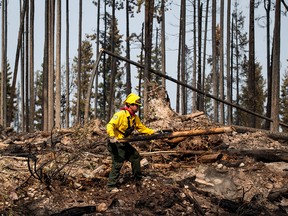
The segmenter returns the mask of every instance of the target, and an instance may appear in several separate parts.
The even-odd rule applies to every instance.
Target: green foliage
[[[253,101],[255,101],[255,112],[261,115],[264,115],[264,103],[266,99],[266,94],[264,90],[265,82],[261,72],[262,72],[262,68],[259,64],[258,61],[255,65],[255,85],[256,83],[255,89],[257,98]],[[243,63],[243,71],[244,81],[241,87],[241,92],[239,100],[239,105],[244,108],[249,109],[249,104],[251,104],[251,100],[253,100],[252,95],[249,91],[248,86],[248,63],[247,61]],[[240,121],[240,125],[247,126],[249,126],[249,119],[252,115],[242,111],[238,111],[237,113]],[[256,118],[256,127],[260,129],[263,123],[263,119],[257,118]]]
[[[107,108],[110,102],[110,94],[111,88],[110,84],[112,64],[112,56],[105,55],[103,60],[99,62],[98,69],[98,93],[97,91],[98,96],[97,101],[98,99],[97,114],[97,118],[106,119],[108,114],[108,110]],[[122,100],[125,95],[126,88],[125,84],[122,79],[124,74],[124,66],[122,62],[114,58],[115,62],[116,72],[114,87],[114,96],[115,100],[114,104],[117,110],[119,108],[123,105]],[[101,31],[99,38],[100,45],[107,50],[111,50],[112,46],[111,47],[112,35],[112,19],[111,15],[107,13],[105,22],[106,20],[107,26],[106,31]],[[122,54],[123,47],[122,43],[123,43],[122,37],[124,36],[119,34],[118,25],[118,21],[116,18],[114,29],[114,53],[118,55]],[[87,36],[93,40],[97,40],[97,34]],[[105,17],[102,18],[105,19]]]
[[[41,71],[37,71],[35,74],[36,81],[35,84],[35,113],[34,122],[34,126],[36,130],[42,130],[42,114],[43,108],[42,106],[43,102],[42,97],[43,99],[43,72]]]
[[[85,105],[86,97],[90,80],[93,69],[94,64],[92,46],[91,42],[87,40],[83,40],[81,45],[81,49],[82,53],[81,56],[81,60],[80,83],[81,87],[80,98],[80,119],[84,120]],[[71,112],[72,116],[76,116],[77,98],[77,93],[76,91],[74,99],[72,101]],[[78,57],[74,57],[72,65],[72,69],[73,73],[75,73],[77,78],[78,70]],[[76,78],[74,82],[77,87],[78,87],[78,81]],[[90,114],[91,116],[92,114],[92,109]]]
[[[209,117],[209,118],[214,119],[213,112],[213,108],[212,99],[209,97],[205,97],[204,95],[204,109]],[[207,94],[212,94],[210,95],[214,94],[212,92],[213,87],[212,89],[212,75],[211,73],[206,77],[205,81],[204,92]]]
[[[11,85],[12,79],[12,73],[10,64],[8,60],[7,59],[7,64],[6,69],[7,73],[6,82],[6,86],[7,102],[7,110],[9,107],[9,102],[11,99],[11,95],[12,83]],[[13,120],[17,111],[18,106],[17,105],[16,96],[15,94],[13,101],[13,102],[12,118]],[[2,71],[0,71],[0,83],[2,83]],[[1,89],[0,87],[0,95],[2,94]],[[8,110],[7,111],[8,113]]]
[[[288,104],[288,68],[285,72],[284,77],[282,81],[283,81],[281,88],[280,103],[280,112],[279,112],[281,116],[281,121],[285,123],[286,124],[288,124],[288,108],[287,110]],[[282,128],[284,132],[288,132],[288,128],[284,127]]]

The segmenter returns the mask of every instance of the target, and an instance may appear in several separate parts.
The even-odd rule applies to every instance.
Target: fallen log
[[[267,199],[271,202],[281,202],[281,201],[283,197],[287,198],[288,196],[288,187],[286,186],[282,187],[284,188],[280,188],[272,189],[269,193]]]
[[[186,187],[183,191],[186,196],[191,203],[191,205],[192,203],[194,207],[196,212],[196,215],[205,215],[205,213],[198,201],[197,201],[193,195],[193,193],[187,188]]]
[[[96,212],[96,206],[79,206],[81,207],[75,206],[77,207],[72,207],[64,210],[59,213],[52,214],[51,216],[70,216],[74,215],[74,216],[78,215],[82,215],[90,213],[92,213]]]
[[[215,153],[213,154],[208,154],[200,156],[197,160],[198,162],[205,163],[213,163],[220,160],[223,156],[223,154],[219,153]]]
[[[153,152],[140,152],[141,157],[142,156],[146,156],[161,155],[165,154],[172,155],[183,155],[187,154],[192,155],[201,155],[205,153],[205,151],[157,151]]]
[[[177,137],[173,138],[167,139],[165,141],[170,144],[173,144],[178,143],[183,141],[188,137]]]
[[[194,118],[205,114],[204,113],[202,110],[201,112],[193,113],[185,115],[179,116],[180,119],[184,121],[190,120]]]
[[[283,161],[284,162],[288,162],[288,151],[276,149],[276,150],[271,149],[267,149],[245,150],[229,149],[229,150],[221,151],[229,155],[243,155],[248,156],[253,158],[257,161],[268,162],[279,162]]]
[[[195,129],[184,131],[179,131],[168,133],[157,134],[149,135],[144,135],[129,137],[124,139],[120,139],[117,141],[122,142],[141,141],[158,139],[173,138],[177,137],[181,137],[196,136],[203,135],[216,134],[232,132],[234,128],[230,127],[219,127],[219,128],[199,129]]]
[[[223,156],[223,154],[219,153],[208,153],[205,151],[157,151],[153,152],[140,152],[140,155],[142,156],[146,156],[165,155],[191,155],[200,156],[197,158],[197,162],[206,163],[212,163],[221,160]]]
[[[270,138],[277,140],[288,140],[288,133],[280,132],[272,132],[267,130],[255,128],[246,127],[242,126],[233,125],[232,127],[234,128],[236,132],[241,133],[251,132],[252,133],[258,132],[262,132],[268,136]]]

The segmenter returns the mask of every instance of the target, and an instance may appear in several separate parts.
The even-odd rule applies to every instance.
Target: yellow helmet
[[[124,104],[136,104],[140,106],[142,105],[140,102],[140,97],[137,95],[133,93],[130,93],[126,98],[124,101]]]

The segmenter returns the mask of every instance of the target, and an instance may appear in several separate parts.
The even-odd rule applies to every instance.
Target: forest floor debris
[[[266,215],[288,215],[288,167],[287,158],[288,153],[287,140],[278,140],[270,138],[264,133],[260,131],[239,133],[235,131],[221,134],[189,137],[173,141],[165,140],[140,141],[132,143],[139,151],[142,156],[141,166],[144,176],[141,181],[135,182],[132,177],[130,163],[124,163],[119,182],[119,192],[115,193],[108,192],[106,187],[111,161],[106,145],[105,124],[99,120],[89,122],[86,126],[60,130],[55,130],[50,133],[38,132],[30,134],[18,134],[10,130],[0,128],[0,182],[2,186],[0,190],[0,215],[132,215]],[[221,125],[212,123],[202,111],[188,115],[178,115],[169,107],[168,100],[163,102],[152,97],[150,112],[149,126],[155,129],[171,129],[175,131],[221,127]]]

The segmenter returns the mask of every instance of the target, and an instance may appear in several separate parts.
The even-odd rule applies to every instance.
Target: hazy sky
[[[176,79],[177,64],[177,53],[178,39],[179,13],[180,9],[178,3],[180,1],[173,1],[172,10],[169,10],[166,14],[166,40],[167,52],[166,57],[167,61],[166,70],[168,75]],[[8,58],[13,71],[14,65],[19,25],[19,1],[11,0],[8,3]],[[35,4],[35,70],[41,70],[41,65],[43,61],[44,33],[44,10],[45,0],[37,0]],[[78,40],[78,11],[79,1],[75,0],[70,0],[70,64],[74,56],[77,56]],[[83,25],[82,23],[83,32],[82,39],[84,39],[86,34],[90,34],[96,31],[96,22],[97,8],[92,4],[92,0],[83,0]],[[262,65],[263,76],[266,77],[266,29],[261,28],[256,23],[255,32],[255,40],[256,44],[255,51],[255,57]],[[287,41],[288,25],[287,16],[282,16],[281,25],[281,75],[287,68],[287,63],[286,59],[288,58],[287,45]],[[66,60],[65,53],[65,19],[66,1],[62,1],[62,59],[61,64],[64,65]],[[143,14],[136,14],[136,17],[130,20],[131,28],[130,33],[134,32],[141,33],[141,25],[144,19]],[[248,29],[249,9],[249,0],[241,0],[239,8],[246,17],[245,25]],[[116,11],[116,15],[119,21],[120,34],[125,35],[125,15]],[[137,62],[136,55],[140,51],[136,49],[139,44],[133,47],[131,59]],[[262,5],[260,9],[255,10],[255,17],[266,15]],[[172,83],[172,88],[169,88],[168,93],[173,97],[176,85]],[[192,43],[191,38],[192,33],[187,33],[187,44]],[[187,14],[191,13],[192,9],[192,6],[187,5]],[[187,31],[191,30],[192,26],[191,22],[187,23]],[[212,46],[208,43],[207,48],[208,54],[211,54],[210,47]],[[271,13],[272,25],[274,22],[274,12]],[[271,26],[271,39],[273,34],[273,26]],[[209,24],[209,31],[211,28],[211,23]],[[224,33],[225,39],[226,41],[226,33]],[[108,12],[110,12],[110,8],[108,8]],[[2,23],[2,15],[0,19]],[[136,72],[132,76],[136,76]],[[96,49],[96,44],[93,48]]]

